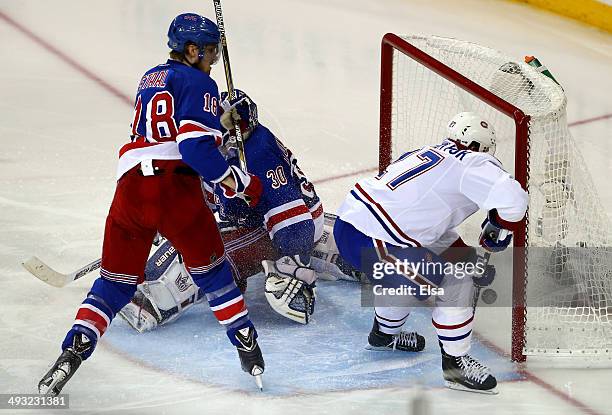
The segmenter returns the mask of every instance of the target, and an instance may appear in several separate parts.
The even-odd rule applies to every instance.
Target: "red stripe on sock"
[[[436,323],[432,318],[432,324],[433,324],[435,328],[439,329],[446,330],[458,329],[466,326],[473,321],[474,316],[472,315],[468,320],[462,323],[455,325],[444,325]]]
[[[107,328],[107,324],[105,319],[97,313],[87,308],[80,308],[77,313],[76,318],[77,320],[81,320],[89,322],[97,328],[102,336]]]
[[[241,300],[236,303],[230,305],[220,310],[214,311],[215,316],[219,321],[223,321],[231,319],[234,316],[245,310],[246,308],[244,301],[245,300]]]

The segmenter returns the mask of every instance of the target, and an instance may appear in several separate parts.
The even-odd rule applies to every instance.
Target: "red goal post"
[[[392,120],[394,60],[395,51],[400,52],[487,104],[493,107],[513,120],[515,125],[515,177],[526,191],[528,190],[529,176],[528,162],[529,146],[529,123],[530,117],[521,110],[413,45],[395,34],[389,33],[383,37],[382,44],[381,67],[380,108],[379,164],[380,171],[384,170],[392,161],[393,135]],[[525,292],[526,288],[525,279],[526,264],[523,249],[516,249],[513,261],[512,317],[512,345],[511,356],[514,361],[524,361],[526,357],[523,353],[526,310],[525,305]],[[529,219],[525,218],[520,231],[514,233],[514,247],[523,247],[527,246],[526,224]]]

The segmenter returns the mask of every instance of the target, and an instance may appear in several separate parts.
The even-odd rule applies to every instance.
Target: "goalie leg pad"
[[[140,332],[151,330],[157,326],[169,323],[175,320],[194,304],[200,301],[199,290],[186,270],[178,255],[174,255],[169,262],[164,264],[164,268],[147,265],[147,270],[154,269],[156,273],[146,274],[146,281],[138,286],[136,294],[128,304],[120,311],[120,315],[136,330]],[[150,258],[149,263],[157,263],[161,259],[154,255]],[[159,250],[165,252],[169,252],[167,247]]]
[[[140,333],[151,330],[161,324],[161,314],[154,304],[139,291],[138,290],[134,298],[126,306],[122,308],[119,314],[131,327]]]
[[[277,268],[273,261],[264,260],[262,263],[266,277],[265,288],[265,296],[268,302],[274,311],[285,317],[302,324],[308,324],[310,317],[314,311],[315,299],[316,297],[314,284],[309,284],[291,275],[282,274]]]
[[[345,280],[363,283],[367,282],[367,276],[362,272],[356,269],[344,260],[340,255],[334,238],[333,229],[337,216],[329,213],[325,213],[321,238],[318,239],[312,254],[311,261],[312,266],[321,279],[336,281],[339,280]]]

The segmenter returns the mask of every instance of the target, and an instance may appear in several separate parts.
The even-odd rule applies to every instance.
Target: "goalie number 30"
[[[282,186],[287,184],[287,179],[283,167],[279,165],[275,169],[271,169],[266,172],[266,177],[272,181],[272,185],[271,185],[273,189],[277,189]]]

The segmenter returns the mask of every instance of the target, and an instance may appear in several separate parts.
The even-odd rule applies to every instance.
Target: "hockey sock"
[[[436,330],[439,340],[442,344],[445,352],[453,356],[462,356],[469,352],[471,342],[471,338],[474,316],[471,308],[437,307],[432,314],[432,323]]]
[[[136,289],[136,285],[107,280],[101,276],[94,283],[87,297],[78,309],[73,326],[67,334],[62,344],[62,350],[75,345],[75,336],[81,336],[80,342],[85,341],[91,342],[91,346],[84,349],[80,355],[85,361],[93,352],[98,340],[104,333],[110,324],[117,312],[130,301]],[[82,338],[83,334],[87,339]]]
[[[210,269],[206,267],[199,267],[189,268],[189,271],[196,285],[204,292],[210,307],[218,321],[226,328],[227,335],[234,346],[240,346],[240,344],[236,339],[235,333],[239,330],[248,327],[254,327],[249,317],[248,310],[244,301],[241,291],[235,284],[228,261],[224,260],[222,263]],[[257,338],[257,334],[255,330],[254,336]]]
[[[379,330],[383,333],[393,335],[400,334],[402,327],[409,315],[410,311],[409,307],[375,307],[375,318],[379,326]]]

